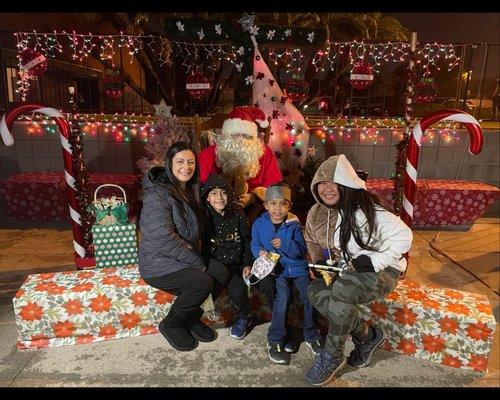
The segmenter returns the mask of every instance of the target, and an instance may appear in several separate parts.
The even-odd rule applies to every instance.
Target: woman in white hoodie
[[[403,255],[409,251],[413,237],[410,228],[398,217],[386,209],[377,196],[367,191],[365,182],[357,176],[355,170],[344,155],[331,156],[319,167],[311,183],[311,190],[317,202],[308,213],[305,236],[309,251],[315,263],[331,264],[342,259],[348,266],[346,273],[336,277],[330,286],[322,279],[316,279],[310,284],[308,292],[310,301],[319,312],[328,318],[329,326],[324,348],[316,356],[313,365],[306,374],[306,380],[313,385],[320,386],[328,384],[346,364],[356,367],[363,367],[368,365],[373,354],[384,342],[386,336],[379,326],[368,326],[360,316],[357,305],[364,304],[386,297],[395,287],[399,278],[406,269],[406,260]],[[345,343],[350,334],[355,346],[347,359],[344,355]],[[326,261],[319,258],[322,254],[321,250],[328,255]]]

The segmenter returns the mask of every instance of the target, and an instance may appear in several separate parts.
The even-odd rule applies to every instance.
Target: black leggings
[[[240,267],[228,267],[216,259],[211,259],[208,266],[207,273],[213,278],[214,282],[212,295],[214,302],[218,297],[223,289],[227,287],[232,302],[237,312],[237,318],[248,318],[251,314],[250,302],[248,296],[248,288],[243,279]],[[272,309],[276,291],[275,286],[274,277],[271,275],[256,284],[258,288],[265,296],[271,311]]]

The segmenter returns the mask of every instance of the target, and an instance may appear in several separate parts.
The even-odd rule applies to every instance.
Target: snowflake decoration
[[[236,68],[238,72],[241,72],[243,66],[243,62],[239,62],[241,63],[235,64],[235,68]]]
[[[246,77],[245,80],[246,85],[248,85],[253,84],[254,80],[252,76],[250,75]]]
[[[308,156],[314,157],[315,155],[316,157],[316,150],[315,146],[310,146],[312,147],[308,147],[307,152]]]
[[[286,31],[285,29],[284,36],[287,37],[291,36],[291,29],[287,29]]]
[[[241,45],[236,52],[237,53],[240,55],[243,55],[244,53],[244,49]]]
[[[310,32],[307,36],[307,39],[311,44],[314,40],[314,32]]]
[[[256,75],[256,79],[258,80],[262,80],[265,76],[264,73],[260,72],[259,71]]]
[[[296,149],[294,153],[295,156],[300,158],[302,155],[302,153],[300,149]]]
[[[200,40],[202,40],[203,39],[205,35],[203,29],[201,29],[201,30],[197,32],[197,36],[198,35]]]
[[[269,83],[272,88],[275,82],[274,80],[270,79],[269,78]]]
[[[267,39],[270,40],[272,40],[273,36],[274,37],[276,30],[269,30],[266,35],[267,35]]]
[[[250,31],[250,30],[254,25],[254,23],[256,16],[255,14],[248,15],[250,14],[244,12],[242,16],[238,21],[242,26],[243,31]]]
[[[160,103],[156,105],[153,105],[155,111],[154,115],[158,116],[161,118],[167,118],[172,117],[171,111],[172,107],[173,106],[167,106],[164,100],[162,99]]]
[[[260,28],[257,26],[255,25],[250,28],[250,34],[256,36],[258,35],[258,32]]]
[[[215,25],[215,30],[217,35],[221,35],[222,33],[221,24],[217,24],[219,25]]]
[[[282,155],[280,151],[275,151],[274,154],[276,158],[277,159],[281,159],[281,155]]]
[[[185,30],[184,25],[180,22],[182,21],[178,21],[177,20],[176,25],[179,31],[184,32]]]

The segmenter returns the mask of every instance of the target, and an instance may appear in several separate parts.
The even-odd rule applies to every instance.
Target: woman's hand
[[[249,266],[243,268],[243,273],[242,273],[244,277],[249,277],[251,274],[251,267],[247,267]]]

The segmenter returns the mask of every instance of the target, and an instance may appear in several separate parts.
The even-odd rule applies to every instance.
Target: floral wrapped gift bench
[[[463,369],[486,372],[496,324],[488,298],[483,295],[426,285],[407,279],[399,280],[397,288],[383,301],[376,301],[367,306],[361,306],[363,317],[370,323],[376,322],[386,331],[387,338],[384,349]]]
[[[157,325],[166,315],[174,298],[172,295],[155,289],[146,284],[140,277],[137,266],[131,265],[118,268],[105,268],[87,271],[76,271],[36,274],[29,275],[13,299],[13,303],[18,333],[17,347],[21,349],[49,347],[79,344],[157,333]],[[226,326],[231,322],[234,315],[228,296],[224,294],[215,302],[217,311],[215,321],[211,321],[205,316],[204,321],[211,324]],[[263,306],[260,296],[255,295],[252,299],[253,306],[262,318],[270,320],[270,311]]]

